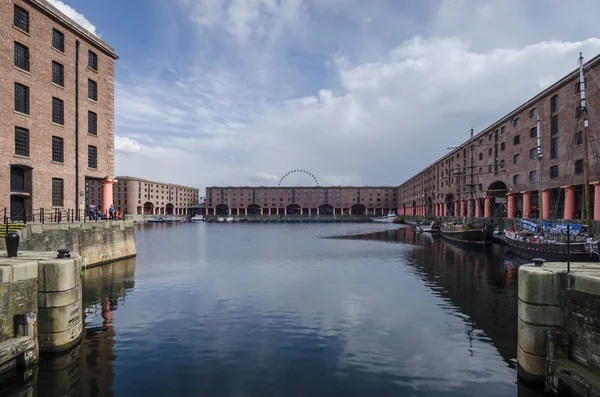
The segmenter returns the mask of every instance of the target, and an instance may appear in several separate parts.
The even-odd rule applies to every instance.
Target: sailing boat
[[[589,181],[588,136],[588,110],[586,104],[586,89],[584,73],[583,57],[580,52],[579,64],[581,105],[581,112],[583,120],[582,136],[583,140],[584,186],[584,197],[586,216],[586,225],[544,222],[542,208],[544,200],[539,200],[540,209],[538,223],[524,219],[520,220],[520,229],[518,232],[515,224],[510,230],[505,230],[505,242],[514,252],[539,257],[546,260],[559,261],[588,261],[593,259],[591,252],[598,254],[598,244],[594,242],[592,237],[586,236],[587,226],[591,224],[591,207]],[[537,126],[538,186],[538,197],[542,198],[542,161],[540,120],[538,115]]]
[[[442,237],[452,241],[471,244],[491,244],[493,241],[493,234],[496,224],[494,220],[478,224],[474,223],[470,210],[467,219],[465,223],[456,223],[448,222],[441,226],[441,231]],[[474,170],[475,166],[473,136],[473,129],[471,129],[470,144],[469,143],[471,157],[470,176],[471,182],[469,185],[469,189],[471,201],[474,199]]]

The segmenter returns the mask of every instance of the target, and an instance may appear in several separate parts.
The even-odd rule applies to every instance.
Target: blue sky
[[[314,173],[322,184],[400,184],[446,152],[446,148],[466,140],[471,125],[477,132],[574,68],[580,50],[588,60],[600,52],[595,16],[600,15],[600,1],[580,0],[577,7],[563,0],[256,0],[50,0],[98,34],[121,55],[116,64],[116,175],[129,175],[196,186],[260,184],[271,185],[290,169],[302,168]]]

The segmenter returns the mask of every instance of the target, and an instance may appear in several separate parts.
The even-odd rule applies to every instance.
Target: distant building
[[[535,218],[539,216],[540,198],[543,204],[543,217],[547,219],[584,219],[583,190],[583,148],[582,130],[583,120],[580,105],[580,90],[579,71],[575,70],[475,135],[474,140],[474,165],[471,169],[471,155],[468,142],[438,159],[398,187],[398,211],[400,215],[475,216],[486,217],[495,213],[510,217]],[[600,76],[600,56],[596,56],[584,65],[588,76],[585,83],[591,125],[589,150],[591,195],[593,219],[600,220],[600,164],[597,132],[600,113],[600,86],[592,75]],[[537,119],[539,115],[541,123],[541,140],[543,156],[542,175],[538,175],[537,146]],[[541,177],[543,186],[542,197],[538,197],[538,181]],[[470,199],[471,183],[475,192],[475,200]],[[470,177],[472,169],[474,174],[473,183]],[[466,119],[465,124],[468,129],[469,123]]]
[[[276,215],[295,214],[303,215],[316,214],[326,215],[339,214],[385,214],[390,210],[396,211],[397,199],[397,191],[395,187],[387,186],[337,186],[325,187],[317,186],[295,187],[271,187],[261,186],[251,187],[206,187],[206,210],[208,215],[221,214],[243,215],[250,214]]]
[[[9,216],[21,219],[26,212],[29,220],[42,208],[47,211],[84,209],[86,205],[84,192],[86,181],[93,180],[105,185],[106,197],[112,197],[112,181],[114,169],[114,61],[118,58],[112,48],[44,0],[13,0],[0,2],[0,67],[0,86],[4,87],[0,100],[0,212],[7,208]],[[76,102],[76,86],[80,98]],[[77,71],[77,55],[79,59],[79,67]],[[76,127],[77,110],[79,123]],[[78,135],[78,149],[75,143]]]
[[[199,189],[186,186],[153,181],[127,176],[118,176],[116,187],[113,193],[113,201],[116,210],[121,211],[125,214],[185,215],[189,215],[189,207],[198,203],[199,197]]]

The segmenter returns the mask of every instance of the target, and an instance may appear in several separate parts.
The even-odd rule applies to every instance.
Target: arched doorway
[[[445,204],[446,206],[447,216],[453,217],[454,215],[455,217],[454,204],[454,198],[453,194],[449,194],[447,195],[446,196]]]
[[[501,181],[496,181],[490,184],[486,192],[488,197],[493,197],[492,204],[491,213],[493,216],[497,216],[506,217],[507,213],[507,194],[508,190],[506,184]],[[519,197],[516,203],[515,207],[515,212],[521,213],[521,215],[523,211],[522,206],[522,197]],[[531,202],[531,207],[535,204]],[[537,194],[535,198],[537,200]]]
[[[173,215],[174,213],[174,208],[173,204],[168,203],[166,206],[166,214],[169,215]]]
[[[261,213],[261,208],[259,205],[255,204],[252,204],[247,207],[247,214],[250,215],[260,215]]]
[[[223,204],[218,204],[215,209],[216,215],[228,215],[229,213],[229,208],[227,205]]]
[[[319,215],[332,215],[333,213],[333,206],[332,206],[329,204],[324,204],[320,206],[319,207]]]
[[[286,207],[287,216],[288,215],[299,215],[301,212],[301,208],[299,205],[295,204],[291,204]]]
[[[148,215],[149,215],[153,214],[154,208],[154,206],[152,202],[146,202],[143,207],[143,214]]]
[[[360,204],[356,204],[351,207],[352,216],[353,215],[365,215],[366,213],[366,208],[364,205]]]

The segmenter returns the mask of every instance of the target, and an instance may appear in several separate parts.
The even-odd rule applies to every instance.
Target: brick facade
[[[85,208],[85,180],[100,180],[113,177],[114,171],[114,62],[117,58],[113,49],[70,19],[44,0],[5,0],[0,5],[0,84],[4,90],[0,100],[0,211],[6,208],[16,216],[24,205],[29,217],[43,207],[46,211],[75,209],[77,199],[81,210]],[[79,39],[79,191],[76,191],[76,141],[75,137],[76,101],[76,43]],[[29,112],[25,114],[16,111],[15,96],[15,82],[29,88]],[[17,154],[15,146],[15,127],[27,128],[29,138],[27,154]],[[27,47],[28,55],[27,70],[16,66],[15,44]],[[52,147],[53,136],[63,140],[62,161],[53,161]],[[63,124],[53,122],[53,97],[63,103]],[[23,30],[15,25],[15,11],[24,10],[28,16],[28,29]],[[61,65],[64,71],[62,85],[53,83],[53,61]],[[52,200],[53,179],[62,180],[62,200]],[[97,128],[94,134],[88,133],[88,116],[90,111],[97,115]],[[53,48],[53,29],[63,35],[63,50]],[[91,78],[97,85],[97,100],[88,99],[88,82]],[[88,149],[92,145],[97,151],[96,167],[88,162]],[[90,51],[97,56],[97,71],[87,66]]]
[[[149,214],[164,215],[168,214],[181,215],[188,215],[189,211],[188,208],[192,205],[198,204],[199,200],[199,189],[191,187],[147,180],[139,178],[124,176],[120,176],[113,190],[113,199],[115,207],[118,211],[123,211],[124,214]]]
[[[206,188],[206,207],[209,214],[225,214],[242,215],[251,213],[260,214],[282,214],[291,213],[306,214],[348,214],[352,213],[357,214],[384,214],[391,210],[395,211],[397,199],[396,188],[388,186],[378,186],[294,187],[210,187]]]
[[[577,69],[476,135],[474,139],[474,188],[477,201],[470,204],[472,210],[471,215],[484,216],[485,196],[492,203],[490,211],[518,217],[533,218],[538,216],[537,156],[535,152],[537,115],[540,116],[543,160],[542,177],[543,190],[548,194],[549,206],[544,210],[546,217],[571,219],[584,217],[583,204],[583,174],[577,161],[583,158],[582,145],[576,134],[582,130],[582,119],[578,116],[577,109],[580,104],[579,81],[579,72]],[[465,142],[461,147],[453,150],[398,187],[398,208],[401,215],[466,215],[468,210],[454,207],[454,202],[460,202],[459,207],[467,208],[470,195],[471,171],[469,142]],[[599,150],[595,130],[600,130],[596,122],[600,108],[600,87],[588,71],[586,95],[590,118],[590,183],[600,180]],[[565,186],[571,186],[575,191],[574,214],[565,214]],[[600,74],[600,55],[586,63],[596,76]],[[593,204],[595,200],[594,186],[591,186]],[[554,152],[551,146],[558,147],[558,153]],[[518,156],[518,165],[514,162]]]

